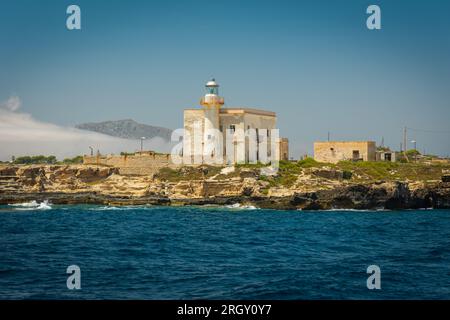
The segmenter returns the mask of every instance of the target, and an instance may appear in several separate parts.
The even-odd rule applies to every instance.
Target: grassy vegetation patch
[[[60,162],[63,164],[82,164],[83,162],[83,156],[75,156],[77,157],[70,158],[66,158],[62,161]]]
[[[450,167],[449,165],[437,164],[406,163],[394,162],[360,162],[342,161],[337,164],[337,168],[355,173],[370,180],[384,180],[388,181],[395,180],[410,180],[415,181],[438,180],[441,178],[443,169]]]
[[[440,180],[444,170],[450,170],[450,164],[433,164],[413,163],[385,162],[341,161],[336,164],[324,163],[318,162],[311,158],[298,161],[280,161],[278,173],[273,176],[265,176],[260,174],[260,169],[269,165],[259,163],[257,164],[237,164],[234,171],[227,174],[220,174],[222,167],[211,166],[189,167],[185,167],[178,169],[165,168],[161,169],[157,175],[160,179],[175,182],[185,180],[196,180],[207,179],[213,177],[217,180],[224,180],[236,177],[244,177],[253,174],[258,180],[268,182],[266,189],[273,187],[292,187],[296,182],[299,176],[306,170],[313,168],[317,168],[323,170],[335,170],[342,171],[342,179],[357,182],[392,181],[421,181]]]
[[[220,173],[222,167],[210,166],[206,166],[190,167],[184,167],[177,169],[167,168],[169,167],[161,168],[155,176],[157,179],[173,182],[183,181],[190,180],[198,180],[207,179],[212,177]]]

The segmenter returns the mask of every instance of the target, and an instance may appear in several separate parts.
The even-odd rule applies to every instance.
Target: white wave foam
[[[234,204],[225,206],[227,207],[225,208],[233,209],[237,209],[250,210],[254,210],[258,209],[258,208],[252,205],[241,205],[240,203],[236,203]]]
[[[99,211],[116,210],[123,210],[123,208],[121,208],[113,206],[104,206],[100,207],[97,207],[91,208],[88,210]]]
[[[17,207],[28,208],[34,208],[39,206],[39,202],[38,204],[34,199],[33,201],[22,203],[13,204],[9,204],[9,206]]]
[[[37,208],[35,209],[45,210],[52,209],[51,205],[48,202],[48,200],[44,200],[46,201],[41,202]]]
[[[10,204],[8,205],[16,208],[19,210],[34,210],[32,209],[45,210],[52,209],[51,205],[49,204],[48,200],[44,200],[43,202],[39,203],[35,200],[31,200],[33,201],[15,204]]]

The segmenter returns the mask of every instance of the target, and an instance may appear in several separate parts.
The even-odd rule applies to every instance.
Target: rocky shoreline
[[[0,204],[12,204],[33,201],[47,201],[56,204],[142,205],[179,206],[202,205],[231,205],[238,204],[270,209],[291,210],[368,209],[411,209],[432,208],[439,209],[450,208],[450,183],[437,181],[425,183],[421,182],[380,181],[365,183],[342,181],[320,180],[321,184],[312,184],[313,179],[304,179],[303,183],[291,188],[275,188],[263,191],[267,184],[247,172],[233,177],[207,178],[192,180],[166,181],[157,177],[133,177],[119,175],[114,168],[103,168],[84,166],[7,166],[0,169]]]

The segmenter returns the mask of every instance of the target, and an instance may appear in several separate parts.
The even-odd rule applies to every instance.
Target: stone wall
[[[159,154],[151,152],[143,152],[141,153],[136,153],[132,155],[113,155],[85,156],[83,158],[83,164],[88,165],[98,165],[118,168],[121,175],[147,175],[151,176],[156,173],[162,168],[165,167],[175,168],[178,166],[174,164],[173,165],[170,154]]]
[[[253,163],[258,161],[265,162],[261,160],[264,159],[268,160],[273,159],[280,160],[276,158],[279,152],[279,145],[275,145],[276,148],[274,157],[271,156],[273,150],[271,150],[271,142],[272,136],[270,130],[276,129],[276,122],[277,118],[275,113],[262,110],[245,109],[244,118],[244,124],[245,130],[254,129],[258,130],[259,139],[260,143],[265,140],[262,139],[267,139],[267,143],[265,147],[259,145],[253,146],[257,151],[258,155],[250,153],[250,142],[248,137],[246,138],[245,147],[246,156],[244,161]]]
[[[204,116],[204,112],[203,109],[185,109],[184,112],[184,127],[185,133],[183,139],[183,162],[187,164],[192,163],[202,163],[202,151],[203,153],[201,142],[199,144],[198,140],[203,141],[204,124],[203,120]]]
[[[223,153],[226,158],[227,153],[231,163],[241,163],[245,162],[246,156],[246,141],[244,133],[245,131],[244,113],[226,113],[222,112],[219,117],[220,124],[220,128],[222,132],[223,136]],[[227,150],[227,132],[230,128],[230,126],[234,126],[235,130],[235,134],[232,139],[232,150]]]
[[[316,161],[323,162],[336,163],[340,161],[349,160],[375,161],[376,147],[375,142],[371,141],[331,141],[327,142],[314,142],[314,158]]]

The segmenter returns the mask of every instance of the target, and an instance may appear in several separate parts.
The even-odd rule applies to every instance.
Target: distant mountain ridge
[[[91,131],[125,139],[140,139],[141,137],[145,137],[149,139],[157,137],[163,138],[165,140],[170,141],[171,137],[172,130],[167,128],[155,126],[144,124],[139,123],[131,119],[122,120],[98,122],[84,123],[74,126],[79,129]]]

